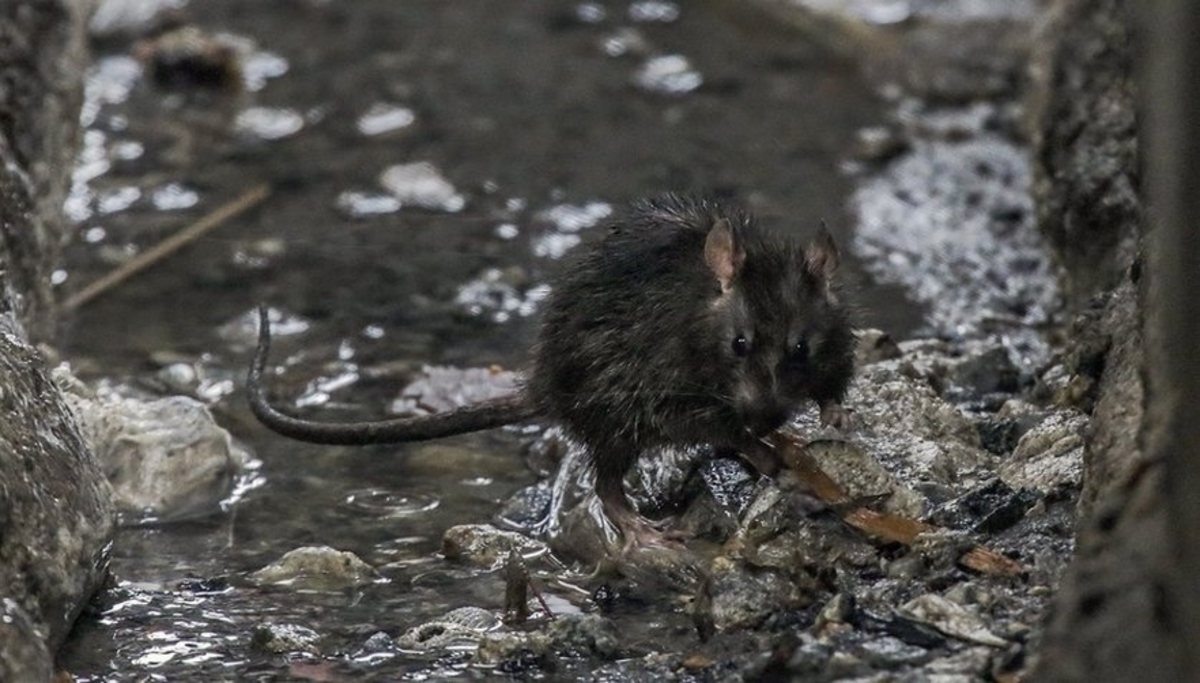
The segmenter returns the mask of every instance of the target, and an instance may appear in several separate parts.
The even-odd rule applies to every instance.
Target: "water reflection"
[[[683,95],[699,88],[703,82],[703,77],[691,64],[689,60],[683,55],[672,54],[652,57],[646,60],[633,74],[632,81],[635,86],[647,92],[666,95]]]
[[[453,213],[463,210],[467,201],[433,163],[422,161],[418,162],[394,165],[384,170],[379,179],[380,184],[403,204],[410,204],[422,208]]]
[[[266,141],[277,140],[294,135],[302,129],[305,123],[304,116],[298,112],[287,108],[257,106],[245,109],[237,115],[235,122],[235,129],[239,132],[250,137]]]
[[[412,109],[406,107],[384,103],[375,103],[359,118],[356,124],[358,131],[364,135],[373,136],[392,132],[411,126],[417,119]]]

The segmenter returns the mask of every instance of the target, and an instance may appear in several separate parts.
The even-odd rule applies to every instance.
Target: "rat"
[[[586,450],[604,512],[621,533],[627,550],[640,545],[672,545],[672,539],[632,507],[624,490],[623,478],[641,454],[656,447],[703,445],[739,452],[762,474],[774,475],[780,462],[761,442],[811,400],[819,406],[821,423],[844,429],[851,427],[851,415],[841,404],[853,375],[855,340],[849,310],[837,292],[835,277],[841,257],[824,225],[809,244],[762,229],[746,211],[710,198],[670,195],[635,202],[627,218],[610,226],[607,235],[580,256],[552,285],[524,383],[516,393],[431,415],[337,424],[300,419],[282,413],[266,399],[262,379],[271,340],[265,309],[260,307],[259,341],[247,382],[251,408],[262,424],[285,436],[325,444],[371,444],[426,440],[539,418],[557,423]]]

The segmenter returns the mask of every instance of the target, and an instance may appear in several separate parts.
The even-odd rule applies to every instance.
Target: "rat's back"
[[[687,436],[706,437],[693,426],[728,403],[721,397],[732,369],[721,364],[719,349],[724,343],[710,307],[722,290],[705,261],[705,241],[714,222],[728,220],[739,234],[747,235],[756,231],[748,215],[708,199],[669,196],[637,203],[626,220],[611,227],[607,236],[564,271],[545,307],[527,392],[542,413],[560,422],[583,441],[610,440],[640,448],[661,443],[677,443]]]

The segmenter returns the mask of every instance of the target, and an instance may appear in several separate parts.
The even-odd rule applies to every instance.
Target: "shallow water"
[[[81,235],[60,278],[63,291],[75,291],[121,261],[260,182],[273,188],[266,202],[84,307],[67,322],[63,352],[81,375],[162,383],[164,366],[199,371],[178,384],[209,400],[220,422],[256,451],[261,482],[222,518],[121,531],[112,563],[119,586],[101,599],[99,616],[82,622],[61,663],[80,680],[269,680],[346,675],[384,679],[483,674],[413,655],[362,652],[363,644],[377,630],[395,634],[453,607],[502,605],[501,579],[439,559],[440,534],[450,525],[490,520],[502,499],[537,477],[522,461],[522,436],[502,431],[423,445],[335,449],[286,441],[255,425],[237,388],[248,357],[247,314],[263,300],[297,322],[277,340],[273,361],[292,365],[275,383],[278,396],[304,397],[340,419],[382,415],[411,371],[423,364],[520,367],[546,276],[611,213],[633,198],[668,190],[699,190],[740,199],[771,227],[808,234],[824,219],[847,250],[851,181],[838,170],[855,131],[880,119],[880,105],[850,64],[737,3],[555,2],[550,0],[359,2],[208,0],[185,9],[200,27],[250,40],[244,92],[157,89],[130,55],[131,41],[111,37],[99,45],[85,116],[88,132],[69,208]],[[357,592],[321,594],[252,589],[243,577],[298,545],[326,544],[357,553],[389,579]],[[257,652],[249,646],[251,628],[264,620],[307,625],[322,632],[321,657],[291,660]],[[897,288],[875,284],[849,259],[868,322],[902,336],[922,321]],[[687,618],[653,610],[619,619],[649,649],[680,649],[695,643]]]

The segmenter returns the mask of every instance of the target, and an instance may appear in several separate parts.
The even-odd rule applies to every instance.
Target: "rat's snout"
[[[791,406],[781,399],[778,393],[774,374],[765,368],[760,368],[760,372],[748,374],[740,384],[737,392],[739,412],[745,428],[751,433],[757,436],[768,434],[786,423],[792,414]]]
[[[791,418],[791,411],[788,407],[773,401],[766,401],[750,406],[746,406],[742,413],[744,423],[748,431],[756,436],[762,436],[770,433],[782,426]]]

